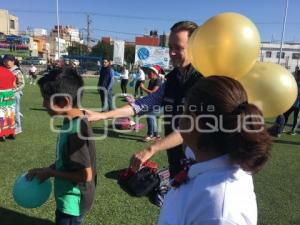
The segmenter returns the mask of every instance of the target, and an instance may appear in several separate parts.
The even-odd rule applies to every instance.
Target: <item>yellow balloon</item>
[[[256,62],[256,63],[249,73],[239,79],[239,80],[245,89],[247,93],[249,102],[254,104],[261,109],[265,117],[272,117],[276,116],[285,112],[295,103],[298,93],[297,84],[294,77],[288,70],[281,66],[277,64],[262,62]]]
[[[236,13],[223,13],[209,19],[193,33],[189,41],[188,56],[193,66],[205,76],[216,75],[222,75],[237,78],[242,76],[249,72],[255,63],[260,51],[260,35],[255,25],[246,17]]]

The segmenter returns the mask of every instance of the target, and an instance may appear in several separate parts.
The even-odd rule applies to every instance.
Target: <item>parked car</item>
[[[47,60],[39,57],[29,57],[29,58],[22,60],[22,64],[27,65],[32,65],[30,64],[37,65],[45,65],[47,64]]]

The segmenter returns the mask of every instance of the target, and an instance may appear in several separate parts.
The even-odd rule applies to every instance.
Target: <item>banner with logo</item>
[[[114,42],[113,59],[114,64],[116,64],[123,65],[124,63],[124,59],[125,45],[125,41],[121,40],[115,40]]]
[[[138,64],[142,66],[148,66],[154,64],[160,65],[163,69],[169,68],[170,59],[169,56],[169,49],[165,47],[154,46],[136,45],[135,58],[135,64]]]

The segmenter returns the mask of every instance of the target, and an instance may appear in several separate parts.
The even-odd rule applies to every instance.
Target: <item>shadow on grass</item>
[[[109,179],[118,180],[119,175],[122,170],[116,170],[108,172],[105,174],[105,177]]]
[[[123,182],[118,179],[120,173],[123,169],[119,170],[116,170],[108,172],[105,175],[105,177],[109,179],[117,180],[118,182],[118,184],[122,190],[132,197],[136,197],[128,188],[126,184],[126,182]]]
[[[40,111],[47,111],[47,109],[43,108],[29,108],[29,110]]]
[[[273,140],[274,143],[285,144],[296,145],[300,145],[300,142],[291,141],[283,140]]]
[[[1,225],[54,225],[54,223],[48,220],[31,217],[14,211],[0,207],[0,221]]]

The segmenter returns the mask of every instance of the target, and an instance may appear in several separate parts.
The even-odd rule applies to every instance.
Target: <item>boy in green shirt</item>
[[[43,98],[43,106],[47,109],[50,116],[60,115],[65,117],[64,122],[57,140],[56,153],[56,158],[55,163],[48,167],[29,170],[27,177],[29,180],[36,176],[42,181],[50,177],[54,177],[54,191],[56,203],[56,225],[78,225],[82,224],[83,218],[86,212],[90,210],[94,199],[96,182],[96,163],[95,142],[89,137],[93,136],[92,130],[86,118],[83,118],[84,114],[78,107],[78,97],[82,97],[78,93],[79,89],[84,85],[81,77],[77,74],[76,70],[69,68],[64,69],[57,69],[50,72],[39,80],[38,82]]]

